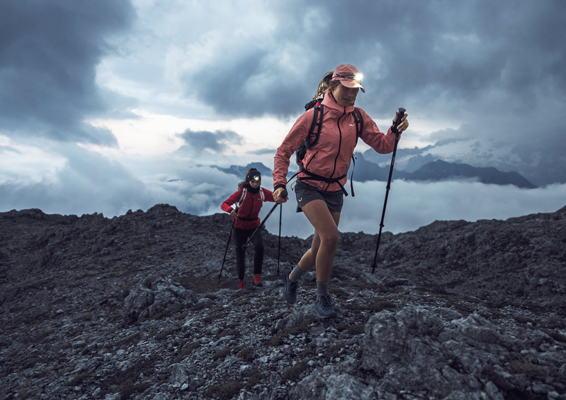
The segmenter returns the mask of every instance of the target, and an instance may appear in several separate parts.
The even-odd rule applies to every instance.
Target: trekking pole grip
[[[288,196],[288,192],[284,189],[283,189],[280,194],[280,197],[283,198],[287,198]]]
[[[401,133],[397,130],[397,126],[402,122],[402,119],[406,112],[406,109],[402,108],[399,108],[398,111],[398,117],[396,121],[393,125],[393,129],[395,134],[398,135]]]

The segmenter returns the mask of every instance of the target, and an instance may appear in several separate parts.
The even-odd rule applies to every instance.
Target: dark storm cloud
[[[133,9],[128,1],[107,0],[95,1],[82,0],[72,1],[57,0],[51,1],[8,0],[0,2],[0,130],[12,137],[39,136],[62,141],[84,142],[112,146],[117,144],[116,139],[109,130],[96,128],[84,123],[85,118],[97,116],[111,110],[104,99],[108,94],[100,93],[95,82],[96,73],[95,68],[102,56],[110,50],[106,40],[112,35],[122,31],[129,26],[134,14]]]
[[[532,118],[546,111],[553,112],[564,107],[566,98],[566,2],[558,0],[541,2],[483,1],[456,2],[448,1],[367,1],[354,2],[331,1],[321,4],[290,1],[268,8],[278,21],[266,42],[259,37],[233,44],[235,48],[226,52],[222,46],[208,54],[208,61],[186,72],[187,93],[195,94],[221,114],[256,116],[266,114],[281,116],[297,115],[310,98],[323,74],[340,63],[353,63],[365,74],[364,84],[367,93],[358,95],[358,103],[376,118],[389,118],[396,108],[402,105],[414,116],[438,118],[448,117],[462,120]],[[544,122],[548,124],[552,117],[548,115]]]
[[[206,131],[194,131],[187,129],[186,131],[177,135],[186,141],[186,150],[195,154],[200,154],[203,150],[207,149],[217,153],[220,153],[227,149],[229,144],[241,144],[242,140],[241,136],[234,132],[229,130],[212,132]]]

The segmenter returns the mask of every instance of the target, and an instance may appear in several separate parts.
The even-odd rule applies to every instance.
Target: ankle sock
[[[308,271],[304,271],[300,269],[298,265],[292,270],[292,271],[289,278],[291,280],[289,281],[295,282]]]
[[[323,296],[327,296],[328,294],[328,282],[321,282],[317,281],[317,298],[319,298]]]

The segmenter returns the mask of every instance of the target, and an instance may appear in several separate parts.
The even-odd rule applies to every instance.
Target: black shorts
[[[320,190],[302,181],[297,181],[294,188],[297,198],[297,208],[296,212],[302,212],[302,207],[313,200],[323,200],[327,205],[330,211],[341,212],[344,196],[341,190],[331,192]]]

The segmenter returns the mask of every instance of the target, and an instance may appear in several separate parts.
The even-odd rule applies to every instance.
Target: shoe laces
[[[330,296],[326,295],[327,296],[321,296],[321,298],[319,299],[321,303],[321,307],[326,308],[332,307],[331,300],[330,301]]]
[[[297,291],[297,282],[294,282],[289,280],[289,290],[294,293],[295,292]]]

